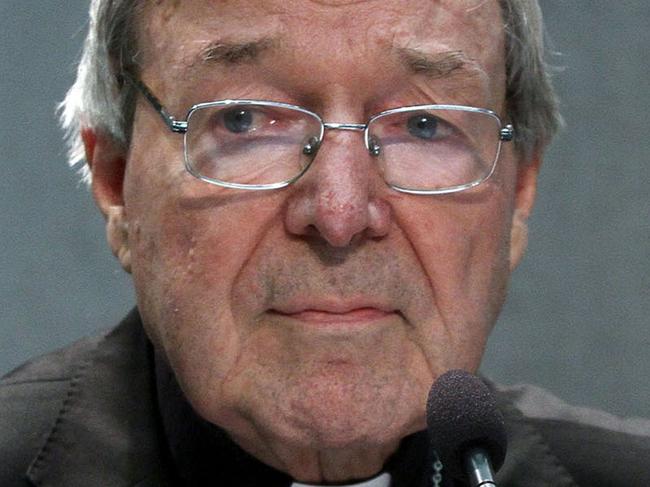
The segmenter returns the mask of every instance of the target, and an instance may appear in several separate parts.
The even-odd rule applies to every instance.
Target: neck
[[[363,480],[377,476],[383,469],[388,460],[397,450],[399,446],[399,442],[371,448],[353,446],[347,447],[343,446],[329,449],[306,447],[302,445],[294,447],[288,446],[283,442],[276,442],[261,438],[255,438],[254,442],[249,439],[233,438],[240,446],[250,454],[265,463],[281,471],[287,472],[291,477],[308,485],[333,484],[341,485],[358,483]]]

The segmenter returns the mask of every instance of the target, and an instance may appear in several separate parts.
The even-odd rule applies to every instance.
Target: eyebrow
[[[467,57],[463,51],[448,51],[437,53],[429,53],[419,49],[409,48],[398,48],[397,51],[398,56],[404,66],[414,74],[423,75],[428,78],[433,79],[447,78],[456,75],[472,78],[477,77],[483,77],[484,71],[478,66],[476,62]]]
[[[262,53],[269,50],[277,44],[277,40],[272,38],[264,38],[256,40],[241,42],[229,42],[220,40],[211,42],[202,48],[199,52],[196,59],[199,64],[215,64],[238,65],[252,62],[259,58]]]
[[[432,80],[456,77],[473,81],[483,82],[487,76],[485,72],[476,61],[470,58],[461,50],[434,52],[430,52],[419,48],[393,47],[398,59],[407,70],[416,75],[420,75]],[[257,39],[242,41],[230,41],[219,39],[206,43],[198,52],[188,67],[202,66],[217,64],[232,66],[244,65],[253,63],[265,53],[277,47],[279,43],[279,37],[265,37]]]

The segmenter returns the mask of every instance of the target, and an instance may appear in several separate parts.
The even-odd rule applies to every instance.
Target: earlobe
[[[528,161],[521,161],[518,168],[515,198],[515,207],[513,212],[511,230],[510,253],[510,267],[511,271],[515,269],[521,261],[525,253],[528,243],[528,220],[533,208],[535,200],[537,187],[537,179],[541,163],[541,154],[535,153],[533,157]]]
[[[128,222],[125,217],[124,206],[110,206],[106,215],[107,221],[106,226],[107,240],[112,251],[115,256],[119,261],[121,265],[126,272],[131,272],[131,255],[129,243],[129,229]]]
[[[522,212],[518,207],[514,212],[511,229],[510,250],[510,270],[513,271],[520,263],[526,251],[528,243],[528,216]]]

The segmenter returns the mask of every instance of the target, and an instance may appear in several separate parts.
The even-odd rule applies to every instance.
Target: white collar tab
[[[384,473],[374,478],[360,483],[342,485],[337,487],[390,487],[391,481],[391,477],[389,473]],[[323,487],[321,486],[313,485],[294,482],[291,487]]]

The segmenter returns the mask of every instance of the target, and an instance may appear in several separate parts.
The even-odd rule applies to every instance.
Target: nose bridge
[[[365,148],[365,132],[367,128],[367,124],[361,123],[337,122],[323,122],[324,131],[322,145],[320,152],[331,153],[329,152],[341,153],[338,157],[348,160],[352,164],[358,164],[362,161],[356,160],[360,157],[363,157],[359,147]],[[344,134],[349,132],[349,137]],[[325,159],[324,154],[320,159]],[[358,136],[352,133],[357,132]]]
[[[326,130],[322,146],[319,151],[314,162],[316,177],[315,183],[319,190],[329,193],[331,197],[347,201],[358,200],[356,204],[363,204],[361,200],[367,201],[370,175],[371,171],[369,157],[363,141],[363,132],[365,128],[364,124],[332,123]]]
[[[368,223],[368,208],[370,196],[369,168],[361,147],[360,130],[356,127],[352,128],[335,127],[329,138],[315,162],[317,166],[317,177],[315,193],[315,226],[328,241],[337,245],[345,245],[357,234],[362,233]],[[336,130],[342,130],[336,134]],[[350,132],[360,132],[355,134]]]
[[[294,233],[307,234],[315,232],[331,245],[339,247],[349,245],[357,235],[364,234],[376,236],[383,234],[386,226],[388,211],[378,211],[376,177],[373,173],[373,162],[363,143],[364,124],[334,122],[325,124],[326,131],[323,142],[308,173],[304,175],[305,180],[297,183],[301,188],[296,193],[288,214],[288,229]]]

